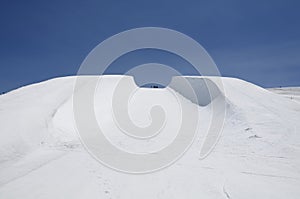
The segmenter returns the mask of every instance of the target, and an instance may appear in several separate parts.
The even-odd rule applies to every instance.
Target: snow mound
[[[199,134],[191,147],[183,157],[170,167],[155,173],[144,175],[131,175],[117,172],[102,165],[87,153],[80,142],[73,116],[73,91],[76,77],[63,77],[24,87],[0,96],[0,198],[75,198],[200,198],[288,198],[298,198],[300,194],[300,137],[299,132],[300,105],[293,100],[281,96],[242,80],[222,77],[222,88],[217,77],[184,77],[193,88],[194,94],[185,85],[181,77],[174,77],[167,88],[161,89],[140,88],[136,86],[132,77],[126,77],[124,87],[134,87],[136,91],[129,100],[128,106],[130,117],[137,126],[146,126],[151,123],[150,108],[157,103],[163,104],[168,119],[161,134],[152,139],[139,142],[123,134],[116,126],[110,109],[114,93],[113,88],[123,76],[100,76],[102,87],[97,87],[95,94],[95,114],[97,121],[112,143],[128,151],[137,151],[142,148],[146,150],[154,150],[169,144],[175,138],[173,133],[180,125],[176,116],[181,112],[173,93],[175,93],[185,107],[199,109]],[[204,135],[200,133],[208,128],[213,103],[220,103],[220,99],[225,100],[226,112],[222,135],[210,155],[204,159],[200,158]],[[87,84],[98,76],[86,76]],[[83,90],[86,84],[81,84]]]

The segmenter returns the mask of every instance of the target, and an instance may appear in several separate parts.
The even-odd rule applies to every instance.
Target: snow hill
[[[300,104],[294,100],[274,93],[242,80],[222,77],[224,92],[215,88],[212,98],[208,98],[207,92],[203,87],[203,78],[215,81],[213,77],[185,77],[191,82],[199,99],[197,104],[184,89],[179,80],[173,79],[169,88],[179,95],[185,106],[199,109],[201,114],[200,122],[205,129],[207,120],[211,113],[211,103],[218,103],[219,96],[225,96],[226,105],[227,109],[223,132],[217,144],[209,156],[204,159],[200,159],[200,152],[203,135],[198,136],[191,147],[183,157],[174,164],[167,168],[157,172],[143,175],[134,175],[118,172],[105,167],[97,161],[83,148],[75,129],[72,107],[72,99],[73,89],[76,77],[63,77],[27,86],[0,96],[0,199],[63,199],[67,198],[78,199],[94,198],[109,199],[139,199],[170,198],[174,199],[191,198],[218,199],[222,198],[233,199],[251,199],[255,198],[272,199],[298,199],[300,195]],[[149,124],[149,108],[158,101],[165,105],[166,114],[171,118],[165,125],[165,129],[160,136],[153,140],[148,140],[142,144],[120,135],[111,117],[107,104],[112,95],[112,87],[122,76],[101,76],[105,89],[95,95],[99,100],[95,105],[97,118],[107,133],[106,136],[113,142],[126,150],[137,151],[142,147],[150,150],[162,147],[170,142],[170,137],[179,124],[173,121],[179,110],[173,97],[166,89],[139,88],[128,104],[131,114],[131,118],[137,125],[144,126]],[[133,77],[128,77],[127,85],[134,83]]]

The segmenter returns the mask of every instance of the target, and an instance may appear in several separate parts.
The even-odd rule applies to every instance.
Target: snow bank
[[[299,131],[300,105],[292,100],[273,93],[243,80],[231,78],[222,78],[222,88],[218,79],[214,77],[185,77],[195,92],[190,92],[190,88],[186,88],[180,77],[174,77],[168,88],[160,89],[137,88],[129,103],[130,117],[137,126],[147,126],[152,122],[149,113],[150,108],[158,102],[164,105],[168,120],[161,135],[141,143],[127,137],[118,130],[109,109],[113,93],[112,89],[121,76],[106,76],[102,78],[103,87],[99,87],[95,95],[95,111],[97,120],[109,139],[116,145],[130,151],[137,151],[142,147],[148,150],[160,148],[171,142],[174,137],[174,132],[180,124],[174,122],[180,110],[172,92],[177,93],[184,106],[199,109],[200,134],[185,155],[172,166],[156,173],[145,175],[130,175],[117,172],[100,164],[86,152],[79,141],[74,122],[72,94],[76,77],[58,78],[21,88],[0,96],[0,198],[40,198],[44,199],[57,198],[152,198],[250,198],[298,198],[300,194],[300,138]],[[207,129],[213,103],[219,103],[219,98],[224,98],[226,103],[226,116],[222,136],[210,155],[203,160],[199,158],[204,136],[201,132]],[[128,77],[126,85],[136,86],[132,78]],[[98,77],[86,77],[87,83],[91,80]],[[81,89],[86,89],[84,83]]]
[[[201,106],[205,106],[211,103],[212,100],[223,94],[219,87],[208,77],[182,77],[178,76],[180,77],[173,77],[169,86],[171,88],[178,92],[185,97],[195,103]],[[189,87],[190,85],[192,88],[191,90]],[[186,84],[185,81],[189,81]],[[217,80],[216,77],[215,80]]]

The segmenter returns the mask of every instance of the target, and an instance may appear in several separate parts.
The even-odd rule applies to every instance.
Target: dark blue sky
[[[238,77],[255,83],[264,87],[283,86],[300,86],[300,1],[286,0],[257,0],[245,1],[235,0],[179,1],[175,0],[165,1],[161,0],[155,1],[128,1],[64,0],[53,0],[49,1],[39,0],[1,0],[0,13],[0,91],[4,92],[28,84],[59,76],[74,75],[85,57],[95,46],[108,37],[125,30],[138,27],[153,26],[170,28],[184,33],[195,39],[205,47],[217,64],[223,76],[229,76]],[[164,60],[155,53],[149,53],[137,53],[132,59],[149,62],[151,57],[155,60]],[[122,73],[125,67],[129,68],[133,61],[127,58],[121,66],[112,66],[109,72]],[[194,71],[187,66],[181,66],[181,73],[190,74]],[[174,62],[170,57],[165,59]]]

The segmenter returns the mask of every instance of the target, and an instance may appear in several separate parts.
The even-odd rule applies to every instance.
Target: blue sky
[[[97,44],[109,37],[124,30],[138,27],[153,26],[170,28],[186,34],[202,44],[216,62],[223,76],[239,77],[264,87],[285,86],[300,86],[300,1],[286,0],[262,0],[242,1],[238,0],[182,1],[173,0],[129,1],[63,0],[46,1],[42,0],[2,0],[0,8],[0,92],[8,91],[21,86],[59,76],[74,75],[85,57]],[[124,64],[119,59],[118,64],[112,65],[109,71],[113,73],[121,73],[130,68],[132,63],[132,59],[147,62],[155,60],[164,60],[173,64],[175,59],[154,53],[144,52],[124,59]],[[193,74],[193,70],[187,66],[178,66],[183,74]]]

